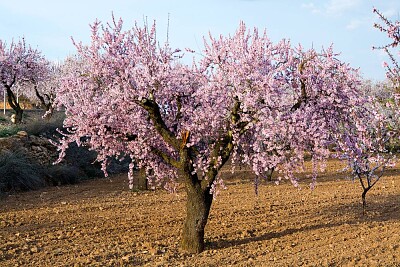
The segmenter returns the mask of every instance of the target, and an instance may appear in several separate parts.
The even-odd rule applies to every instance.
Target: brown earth
[[[222,191],[213,204],[206,230],[206,251],[197,255],[189,255],[179,249],[180,234],[184,217],[185,192],[181,191],[172,194],[159,190],[135,193],[127,190],[127,179],[125,175],[82,183],[74,186],[46,188],[39,191],[15,194],[0,201],[0,266],[400,266],[400,170],[392,170],[367,194],[368,211],[366,216],[362,216],[360,185],[344,179],[344,175],[338,175],[336,171],[340,167],[337,162],[331,161],[325,174],[319,178],[316,189],[312,192],[308,187],[309,180],[302,181],[302,190],[296,189],[288,182],[278,185],[270,182],[259,185],[259,194],[255,195],[250,172],[244,171],[234,174],[225,173],[227,189]]]

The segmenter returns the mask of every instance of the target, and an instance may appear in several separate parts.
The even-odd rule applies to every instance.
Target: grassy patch
[[[63,125],[63,121],[65,117],[65,115],[61,113],[56,113],[48,120],[41,118],[37,118],[22,126],[22,130],[26,131],[29,135],[42,136],[51,137],[57,134],[57,128],[62,130]]]
[[[18,126],[14,125],[0,125],[0,138],[11,136],[17,133],[21,129]]]
[[[0,115],[0,123],[6,123],[10,121],[5,117],[2,115]]]

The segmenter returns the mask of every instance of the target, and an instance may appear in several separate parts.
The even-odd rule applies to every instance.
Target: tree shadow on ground
[[[322,214],[327,218],[338,218],[336,221],[325,223],[319,220],[316,224],[300,227],[289,228],[282,231],[271,232],[260,235],[247,237],[240,239],[221,239],[207,243],[207,249],[223,249],[248,244],[254,242],[265,241],[275,238],[279,238],[305,231],[312,231],[326,228],[328,229],[341,226],[345,224],[351,225],[355,225],[366,222],[379,222],[400,221],[400,194],[395,194],[393,195],[386,196],[372,202],[372,198],[367,204],[367,210],[366,215],[363,216],[361,203],[357,201],[347,204],[333,205],[320,211],[320,214]]]

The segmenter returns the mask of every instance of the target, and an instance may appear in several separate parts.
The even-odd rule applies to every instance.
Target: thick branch
[[[376,179],[371,185],[370,187],[372,188],[380,179],[382,177],[385,170],[386,169],[385,166],[382,166],[381,172],[379,174]]]
[[[202,181],[201,187],[205,190],[211,187],[217,175],[220,170],[229,159],[234,147],[233,142],[232,133],[233,132],[229,131],[222,140],[218,141],[215,145],[213,150],[210,156],[212,160],[208,168],[206,175],[207,178]]]
[[[165,142],[172,146],[174,148],[178,151],[180,150],[180,142],[175,136],[168,128],[162,118],[160,110],[158,104],[153,100],[145,99],[141,101],[139,101],[139,105],[143,107],[148,113],[151,120],[157,132],[161,135]]]
[[[299,101],[298,99],[297,103],[292,106],[291,111],[294,111],[300,108],[301,104],[307,101],[306,86],[304,80],[300,78],[301,91]],[[301,75],[302,74],[303,74],[304,65],[306,64],[308,60],[303,60],[299,65],[298,69]],[[309,60],[313,58],[313,57],[309,59]]]
[[[180,160],[179,171],[181,171],[182,177],[183,177],[186,184],[189,185],[193,186],[198,183],[199,183],[199,180],[196,172],[193,166],[194,151],[193,151],[192,147],[189,148],[185,146],[184,145],[180,151]]]
[[[211,162],[209,166],[206,174],[207,178],[202,181],[202,185],[203,190],[209,189],[213,183],[219,171],[224,165],[228,160],[232,152],[234,147],[233,142],[233,135],[232,130],[229,130],[220,140],[216,142],[213,150],[210,155],[211,159]],[[240,119],[240,106],[241,104],[237,97],[235,98],[235,102],[232,109],[231,116],[231,124],[238,126]],[[240,127],[244,127],[248,124],[244,124]]]
[[[107,125],[103,126],[105,127],[106,131],[112,133],[112,134],[116,134],[121,135],[126,138],[126,141],[135,141],[137,138],[138,137],[137,134],[127,133],[126,134],[119,132],[121,131],[116,130],[113,128]]]
[[[46,102],[43,96],[39,93],[37,84],[35,84],[34,87],[35,93],[41,104],[43,108],[46,108],[44,109],[48,110],[48,104],[46,104]]]
[[[362,175],[358,173],[357,175],[362,186],[365,191],[366,188],[363,181],[362,176]]]
[[[12,109],[16,111],[21,109],[15,95],[11,89],[11,86],[4,84],[5,89],[6,87],[7,95],[7,100]]]
[[[171,157],[172,156],[168,155],[162,151],[156,148],[152,147],[151,146],[151,151],[156,155],[162,158],[164,162],[178,169],[182,166],[181,165],[180,162],[179,162]]]

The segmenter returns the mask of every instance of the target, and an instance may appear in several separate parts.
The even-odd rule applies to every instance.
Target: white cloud
[[[301,5],[303,9],[304,8],[309,10],[313,13],[320,13],[321,11],[320,9],[315,6],[315,4],[310,2],[311,3],[304,3]]]
[[[363,16],[356,18],[351,19],[349,23],[346,25],[346,29],[349,30],[355,30],[359,28],[365,28],[363,29],[371,28],[372,30],[372,26],[374,23],[373,14],[372,14],[368,16]]]
[[[362,0],[331,0],[327,6],[326,7],[326,12],[328,15],[332,15],[337,16],[342,14],[347,11],[351,10],[358,7],[362,2]]]
[[[384,16],[389,18],[394,16],[398,15],[398,11],[396,9],[392,8],[393,9],[388,9],[383,11],[382,13]]]
[[[320,6],[316,5],[314,2],[304,3],[302,4],[302,8],[308,9],[309,10],[313,13],[319,13],[324,14],[330,16],[339,16],[348,11],[350,11],[354,9],[359,7],[362,3],[363,0],[330,0],[329,2],[324,5]]]
[[[364,21],[358,19],[354,19],[352,20],[346,25],[346,29],[350,30],[354,30],[358,28],[364,24]]]

